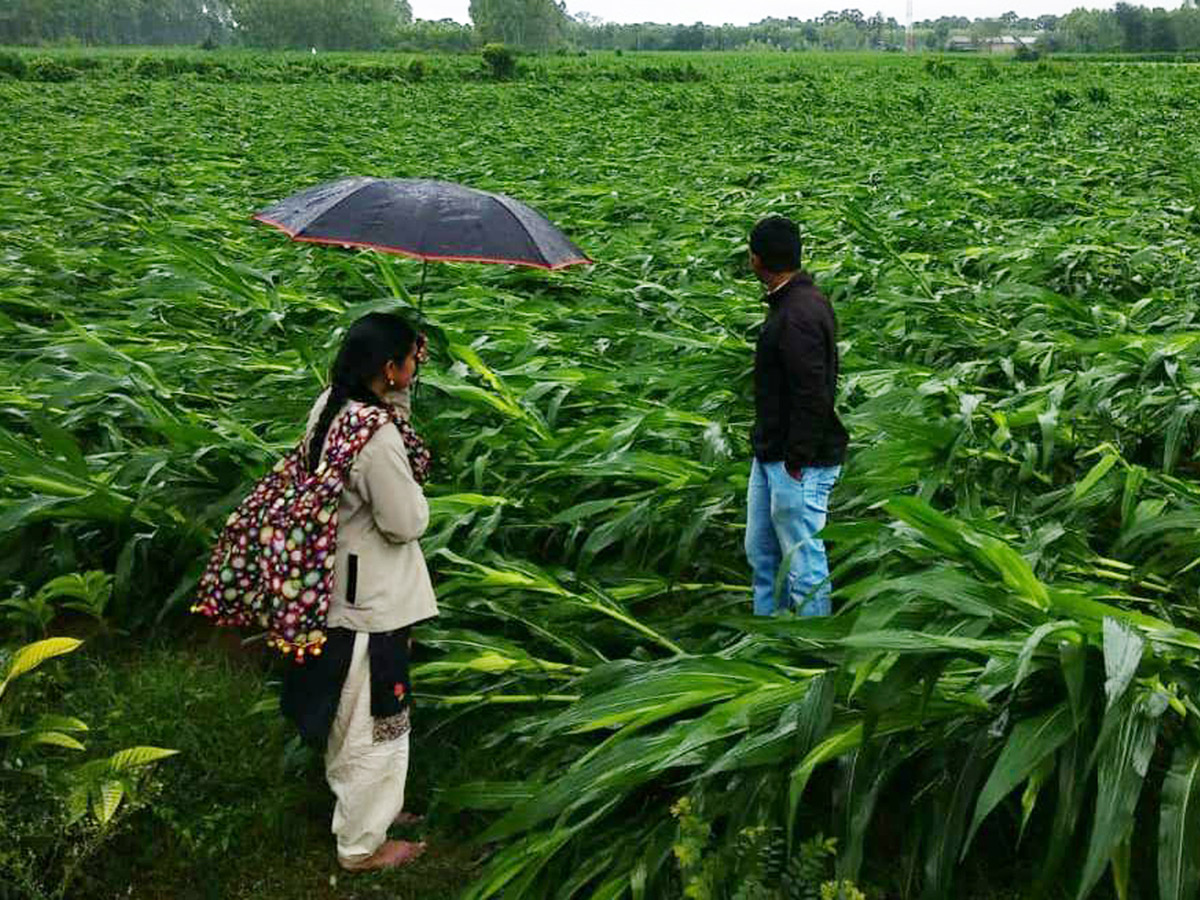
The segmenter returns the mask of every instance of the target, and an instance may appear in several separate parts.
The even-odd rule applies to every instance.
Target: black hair
[[[762,219],[752,229],[749,242],[750,250],[759,257],[763,265],[769,272],[776,273],[798,270],[801,264],[802,241],[798,225],[790,219],[782,216],[774,215]]]
[[[417,332],[404,318],[394,314],[374,312],[357,319],[347,331],[330,371],[330,392],[312,435],[308,449],[308,466],[310,473],[316,470],[328,431],[338,412],[351,400],[378,405],[383,401],[371,390],[369,384],[381,371],[388,361],[403,362],[416,344]]]

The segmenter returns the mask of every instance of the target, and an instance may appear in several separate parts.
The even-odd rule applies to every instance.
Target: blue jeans
[[[784,610],[796,611],[802,616],[831,614],[828,564],[824,544],[817,536],[826,524],[829,495],[840,474],[841,466],[805,468],[799,481],[788,472],[783,462],[764,463],[754,459],[749,482],[745,549],[753,574],[753,609],[755,615],[769,616]],[[786,577],[776,590],[781,566],[787,566]]]

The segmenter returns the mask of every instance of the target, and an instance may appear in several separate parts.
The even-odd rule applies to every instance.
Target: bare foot
[[[415,842],[387,840],[372,855],[361,860],[349,860],[339,857],[339,863],[346,871],[364,871],[395,868],[408,864],[422,855],[425,851],[427,846],[425,842]]]

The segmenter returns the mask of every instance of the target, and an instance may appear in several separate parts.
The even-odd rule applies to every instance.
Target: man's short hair
[[[760,220],[751,231],[749,242],[750,250],[757,255],[766,269],[774,273],[798,270],[801,264],[802,241],[798,224],[784,216],[773,215]]]

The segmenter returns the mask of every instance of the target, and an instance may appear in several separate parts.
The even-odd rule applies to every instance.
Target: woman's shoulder
[[[362,447],[355,465],[356,469],[363,471],[381,466],[384,471],[398,468],[406,472],[411,472],[411,467],[406,446],[399,430],[391,421],[381,423]]]
[[[368,413],[372,415],[374,428],[374,432],[364,447],[364,450],[368,449],[377,450],[384,448],[404,448],[404,444],[401,434],[388,414],[379,414],[378,408],[372,408],[364,404]]]

